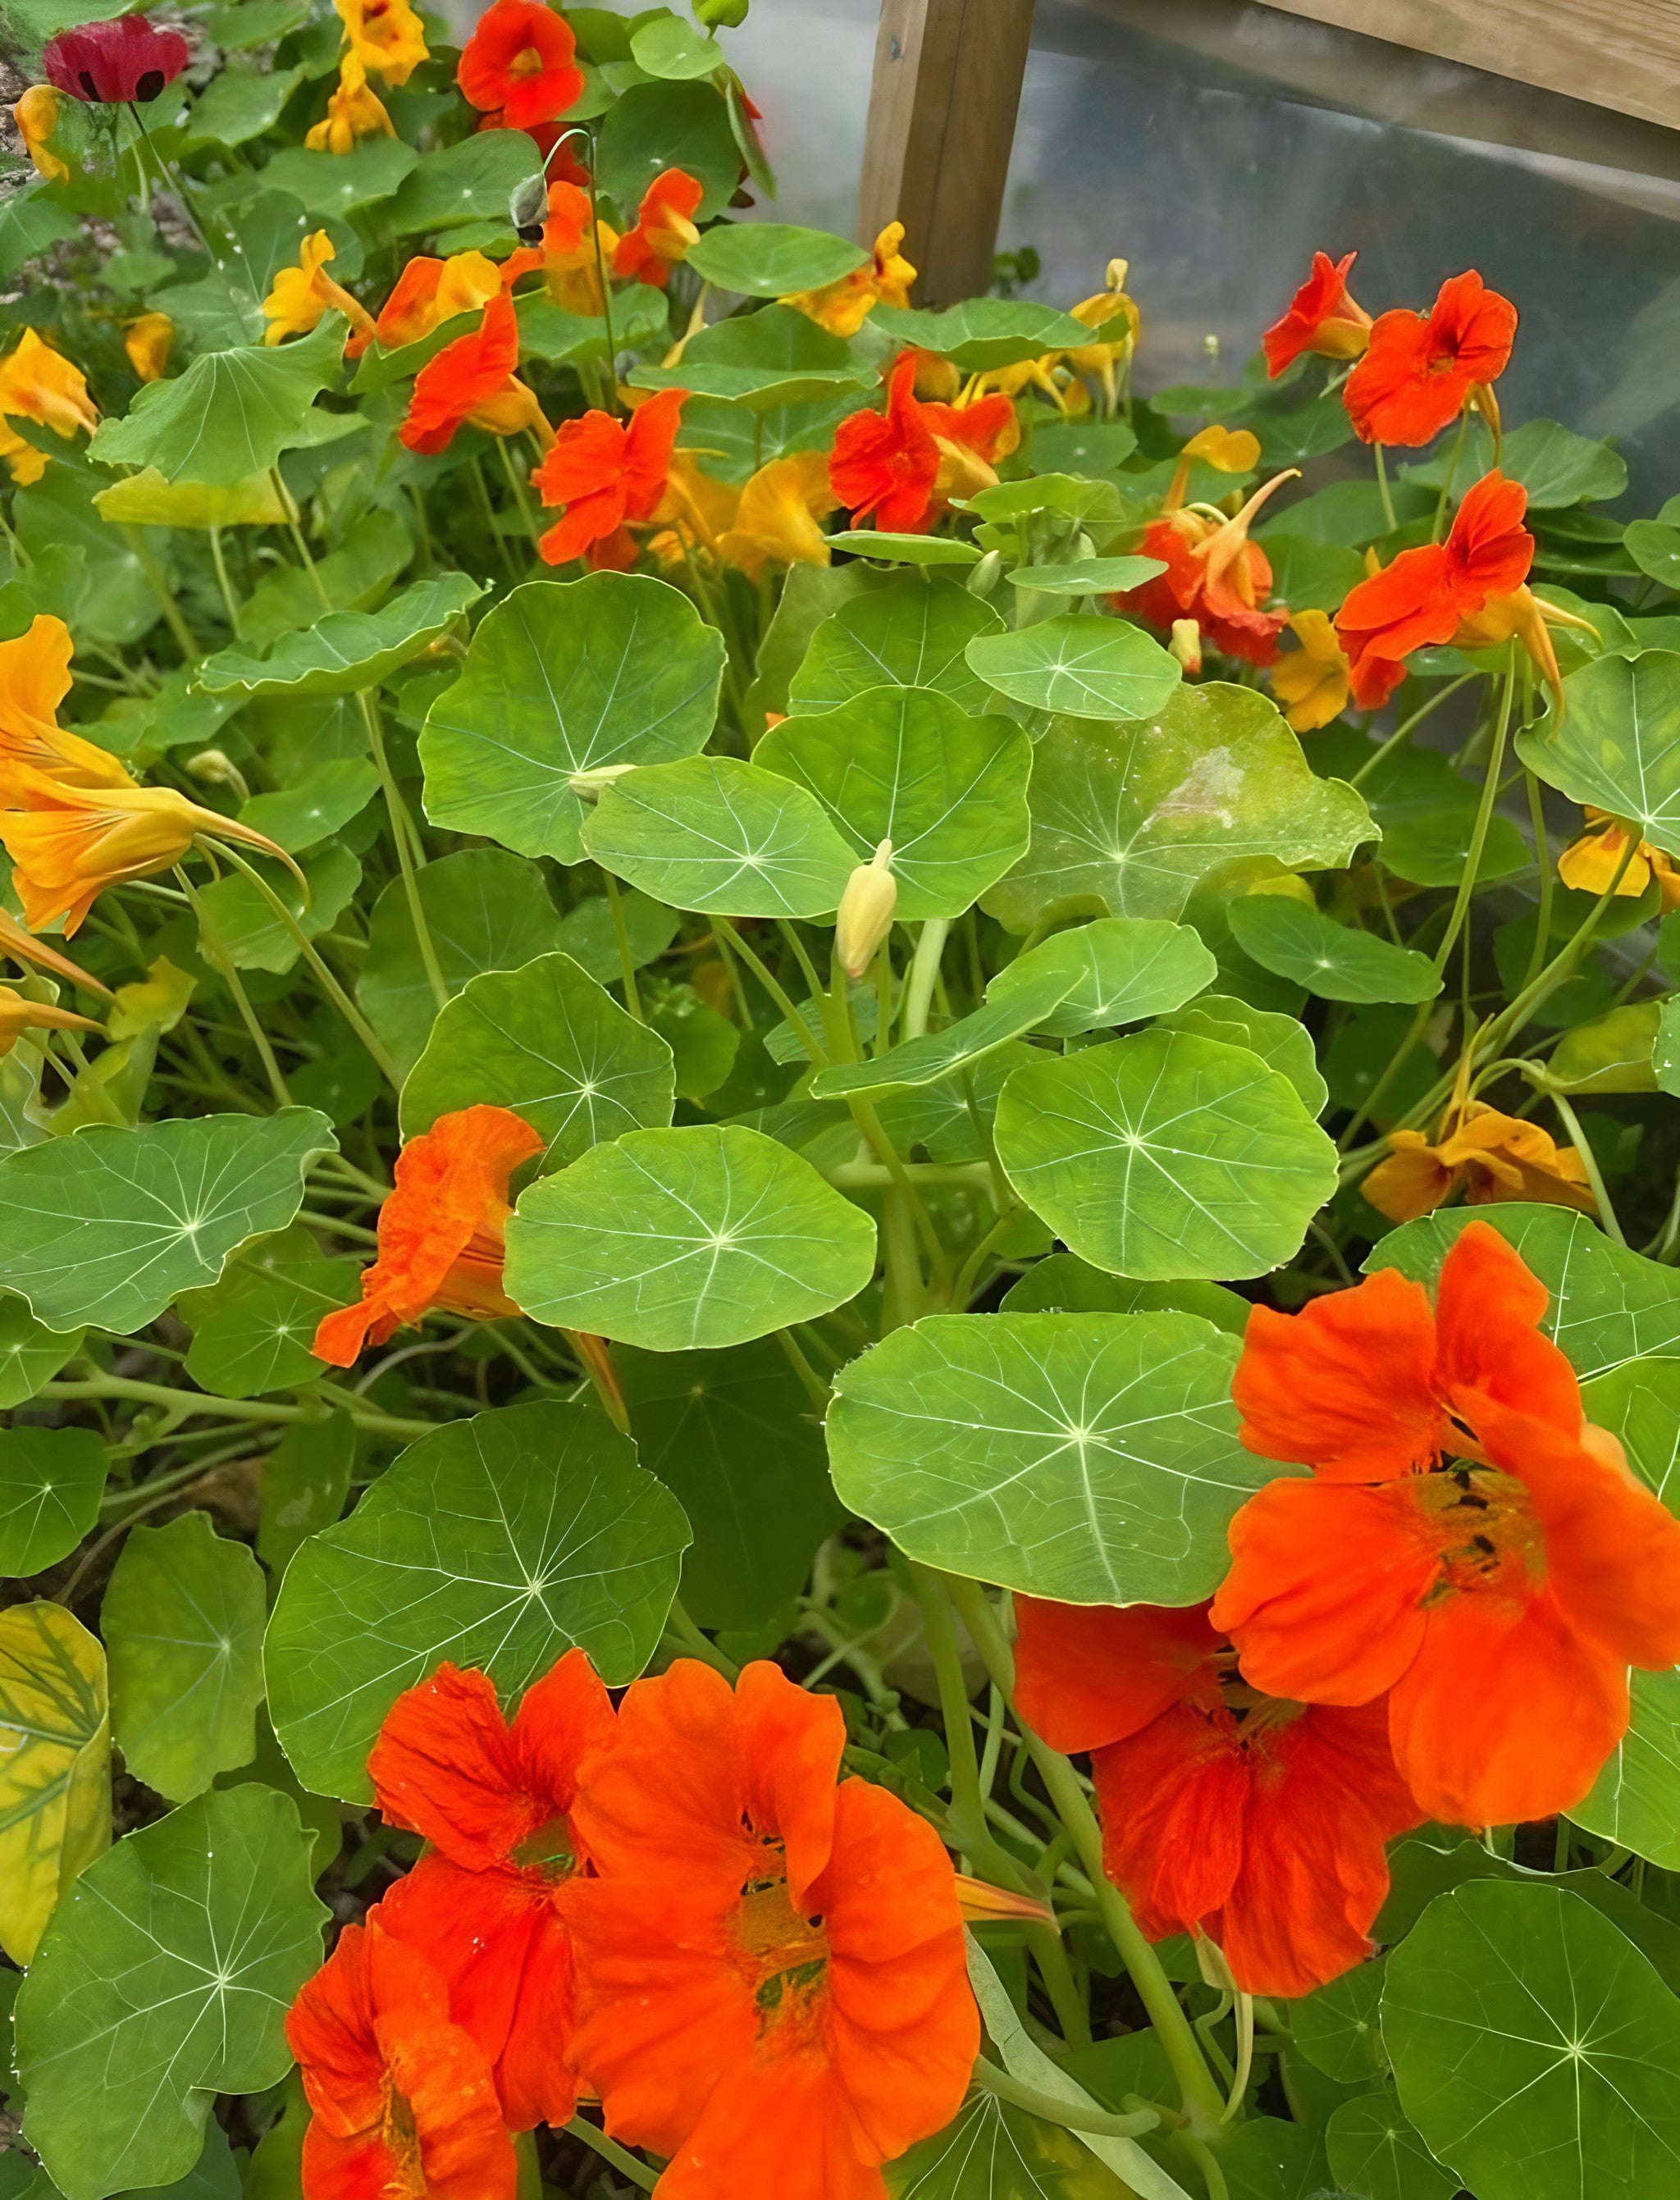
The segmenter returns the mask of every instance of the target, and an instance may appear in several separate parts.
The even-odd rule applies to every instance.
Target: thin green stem
[[[1554,884],[1540,782],[1532,770],[1525,766],[1525,775],[1539,879],[1538,900],[1535,941],[1519,992],[1531,985],[1542,968],[1549,937]]]
[[[975,2063],[972,2081],[976,2087],[1053,2124],[1074,2132],[1086,2132],[1114,2138],[1132,2138],[1158,2127],[1162,2120],[1157,2111],[1148,2108],[1127,2115],[1115,2115],[1094,2106],[1083,2108],[1041,2092],[1017,2080],[981,2056]]]
[[[221,539],[222,529],[214,526],[208,530],[213,561],[233,640],[237,642],[243,639],[238,603],[232,589],[227,571]]]
[[[192,633],[171,593],[161,567],[142,528],[126,524],[123,531],[144,575],[162,615],[184,658],[190,663],[203,654],[202,647]]]
[[[752,970],[782,1015],[803,1044],[808,1056],[817,1067],[827,1067],[830,1058],[817,1034],[811,1028],[809,1018],[797,1008],[767,965],[729,919],[714,919],[714,932],[728,933],[733,948]],[[821,1009],[820,996],[807,1005]]]
[[[518,510],[534,549],[540,551],[541,530],[530,506],[505,437],[497,436],[495,440],[499,455],[515,505]]]
[[[1513,646],[1507,664],[1484,787],[1464,866],[1447,929],[1433,961],[1437,973],[1443,970],[1466,916],[1478,881],[1479,868],[1500,784],[1516,684]]]
[[[951,927],[950,920],[932,917],[923,922],[904,987],[900,1021],[901,1038],[907,1039],[921,1036],[926,1033],[929,1008]]]
[[[179,1419],[209,1413],[225,1420],[289,1425],[301,1422],[318,1422],[321,1417],[317,1407],[281,1404],[266,1400],[229,1398],[209,1393],[182,1391],[127,1378],[102,1375],[90,1378],[49,1382],[37,1394],[38,1397],[68,1400],[116,1399],[162,1407]],[[435,1423],[396,1416],[364,1408],[360,1399],[335,1389],[330,1392],[331,1404],[344,1408],[359,1425],[372,1432],[412,1439],[432,1432]]]
[[[1452,448],[1431,527],[1431,542],[1437,542],[1441,540],[1446,512],[1465,445],[1471,418],[1470,412],[1466,407],[1460,414],[1459,430]]]
[[[1582,1162],[1590,1188],[1597,1203],[1600,1219],[1607,1233],[1624,1247],[1628,1242],[1605,1185],[1599,1162],[1573,1109],[1561,1092],[1548,1088],[1548,1095]]]
[[[1449,699],[1472,681],[1484,676],[1472,673],[1459,676],[1401,723],[1395,733],[1389,736],[1352,775],[1349,783],[1357,788],[1375,771],[1395,749],[1408,739],[1414,730]]]
[[[612,874],[603,867],[602,873],[617,943],[626,1009],[637,1022],[644,1021],[636,980],[635,962],[618,882]]]
[[[449,997],[421,898],[410,835],[418,837],[389,762],[378,705],[370,690],[361,689],[357,698],[367,729],[392,828],[406,898],[422,962],[437,1009],[445,1007]]]
[[[1388,532],[1391,534],[1396,530],[1398,524],[1394,508],[1387,473],[1383,446],[1379,442],[1373,445],[1376,477]]]
[[[659,2180],[658,2173],[606,2135],[603,2131],[577,2114],[563,2127],[565,2133],[593,2149],[603,2160],[641,2189],[652,2193]]]
[[[177,865],[174,871],[197,922],[201,944],[228,987],[237,1009],[256,1051],[277,1104],[283,1108],[291,1106],[291,1097],[269,1040],[263,1031],[233,963],[183,867]]]
[[[819,1415],[825,1413],[830,1399],[830,1386],[818,1376],[796,1341],[784,1327],[773,1333]]]
[[[286,525],[301,565],[309,576],[319,601],[325,612],[331,613],[336,609],[325,588],[303,534],[299,510],[277,465],[269,468],[269,477],[286,518]]]

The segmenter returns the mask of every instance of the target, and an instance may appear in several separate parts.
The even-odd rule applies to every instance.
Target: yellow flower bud
[[[892,842],[886,839],[880,843],[869,863],[857,866],[849,879],[840,902],[836,926],[836,949],[843,970],[854,980],[861,978],[891,931],[898,896],[897,883],[891,869]]]
[[[1172,621],[1168,647],[1171,654],[1178,660],[1186,675],[1191,677],[1200,676],[1203,668],[1203,657],[1201,631],[1197,621],[1191,617]]]

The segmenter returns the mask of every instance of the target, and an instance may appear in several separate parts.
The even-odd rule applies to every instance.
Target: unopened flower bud
[[[1118,293],[1124,291],[1129,272],[1129,261],[1124,258],[1116,257],[1109,261],[1105,274],[1105,286],[1110,292]]]
[[[967,582],[968,590],[980,598],[989,597],[994,591],[1001,578],[1003,565],[1001,553],[995,549],[986,552],[969,570]]]
[[[897,883],[891,869],[892,841],[883,839],[869,863],[858,866],[850,876],[840,902],[836,926],[836,950],[846,975],[855,980],[861,978],[892,929],[898,894]]]
[[[596,800],[607,787],[635,769],[635,764],[622,763],[589,768],[570,775],[567,782],[570,790],[587,800]]]
[[[1202,638],[1198,623],[1194,618],[1185,617],[1173,621],[1168,647],[1170,653],[1178,660],[1186,676],[1198,677],[1203,670]]]
[[[243,775],[225,752],[211,746],[186,760],[184,769],[188,775],[202,784],[226,787],[235,793],[242,802],[249,799],[249,787]]]

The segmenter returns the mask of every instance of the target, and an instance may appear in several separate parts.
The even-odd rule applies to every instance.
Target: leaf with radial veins
[[[409,1446],[367,1490],[348,1518],[307,1541],[288,1564],[264,1647],[271,1716],[285,1754],[307,1788],[363,1803],[371,1799],[366,1754],[392,1702],[445,1660],[487,1670],[505,1699],[515,1698],[574,1645],[583,1647],[610,1686],[622,1686],[640,1673],[659,1641],[690,1532],[677,1501],[636,1463],[635,1447],[600,1415],[569,1403],[513,1406],[445,1425]]]
[[[811,1098],[819,1100],[856,1093],[890,1091],[929,1085],[961,1074],[1051,1016],[1071,981],[1066,971],[1050,968],[1033,973],[1002,1000],[990,1002],[937,1033],[912,1039],[863,1062],[835,1063],[817,1071],[808,1087]]]
[[[290,1799],[255,1782],[204,1795],[129,1834],[86,1871],[55,1916],[18,1997],[15,2016],[18,2069],[26,2093],[26,2133],[65,2200],[88,2200],[181,2179],[198,2160],[216,2093],[258,2093],[278,2083],[291,2063],[283,2029],[288,2006],[321,1960],[325,1908],[310,1890],[312,1845]]]
[[[1343,1002],[1417,1003],[1434,998],[1442,990],[1442,978],[1427,957],[1376,935],[1341,923],[1290,896],[1261,893],[1239,897],[1229,904],[1229,926],[1238,946],[1263,968],[1291,980],[1319,998]]]
[[[1387,1959],[1381,2021],[1403,2111],[1431,2154],[1484,2200],[1622,2200],[1672,2191],[1680,2181],[1680,2002],[1633,1943],[1592,1905],[1556,1886],[1480,1881],[1438,1898]]]
[[[110,1743],[105,1656],[101,1645],[61,1604],[37,1600],[0,1610],[0,1946],[19,1965],[32,1962],[41,1934],[76,1876],[107,1849],[111,1834]]]
[[[1004,623],[994,609],[957,582],[905,576],[850,600],[821,623],[789,687],[789,708],[804,715],[820,715],[837,709],[852,697],[884,685],[932,689],[945,695],[973,717],[995,709],[992,690],[969,668],[963,652],[976,636],[1003,633]]]
[[[828,1422],[831,1469],[840,1499],[921,1562],[1032,1594],[1075,1603],[1187,1603],[1210,1594],[1229,1564],[1225,1530],[1235,1510],[1279,1469],[1243,1449],[1229,1394],[1239,1342],[1189,1314],[936,1315],[899,1331],[840,1370]]]
[[[1076,897],[1095,897],[1115,916],[1177,918],[1198,881],[1232,860],[1265,856],[1289,868],[1314,869],[1345,864],[1361,843],[1378,837],[1366,805],[1349,786],[1314,775],[1298,741],[1271,701],[1256,691],[1221,683],[1180,686],[1157,717],[1113,727],[1063,718],[1052,724],[1036,748],[1031,795],[1033,841],[1021,863],[985,897],[983,906],[1010,930],[1027,932],[1045,912]]]
[[[315,1158],[337,1150],[327,1118],[312,1109],[289,1107],[269,1117],[225,1115],[173,1120],[132,1128],[97,1126],[0,1159],[0,1286],[26,1296],[38,1319],[60,1329],[91,1324],[126,1335],[157,1316],[179,1291],[214,1282],[228,1256],[249,1238],[284,1227],[301,1204],[305,1173]]]
[[[1215,959],[1193,929],[1161,920],[1103,919],[1056,933],[1004,966],[986,988],[989,1004],[1011,999],[1047,972],[1068,973],[1072,988],[1039,1027],[1049,1036],[1066,1037],[1099,1028],[1143,1021],[1178,1009],[1209,985],[1218,973]]]
[[[862,266],[869,255],[863,247],[827,232],[784,224],[756,222],[721,225],[705,233],[690,249],[688,261],[707,284],[740,295],[771,299],[825,286]],[[718,65],[716,46],[705,61],[709,68]]]
[[[788,1148],[757,1131],[728,1124],[631,1132],[527,1188],[507,1228],[505,1283],[509,1296],[535,1319],[659,1351],[736,1345],[842,1306],[866,1287],[875,1269],[875,1224]]]
[[[53,1378],[81,1347],[83,1334],[80,1329],[55,1332],[36,1319],[21,1297],[9,1294],[0,1297],[0,1410],[13,1408],[36,1395],[43,1384]],[[0,1572],[26,1571],[0,1565]]]
[[[483,585],[462,573],[446,572],[414,583],[374,612],[337,611],[323,617],[307,630],[283,635],[266,658],[255,658],[239,648],[225,649],[203,660],[193,685],[211,694],[234,693],[245,697],[281,696],[300,699],[344,695],[372,688],[432,646],[484,592]]]
[[[858,858],[812,793],[787,777],[728,756],[704,756],[637,771],[606,788],[583,831],[583,848],[598,863],[653,898],[681,909],[735,916],[817,917],[834,912]]]
[[[1555,710],[1518,738],[1517,749],[1523,764],[1573,801],[1596,807],[1635,823],[1641,837],[1671,856],[1680,855],[1680,652],[1650,649],[1634,658],[1602,657],[1570,675],[1564,684],[1568,711],[1560,723]]]
[[[1012,631],[979,636],[965,652],[972,671],[999,693],[1034,710],[1108,723],[1145,717],[1165,708],[1183,677],[1179,661],[1140,628],[1103,614],[1066,612]]]
[[[1332,1142],[1308,1115],[1293,1085],[1247,1050],[1174,1032],[1153,1030],[1015,1071],[1001,1094],[995,1131],[999,1160],[1016,1190],[1071,1249],[1099,1267],[1141,1279],[1243,1278],[1265,1274],[1298,1252],[1311,1217],[1337,1188],[1337,1156]]]
[[[96,1524],[109,1468],[109,1456],[102,1439],[92,1430],[20,1425],[0,1431],[0,1575],[26,1578],[66,1557]]]
[[[754,750],[754,764],[811,790],[859,862],[869,859],[882,840],[891,840],[899,919],[958,916],[1025,851],[1030,833],[1026,792],[1033,765],[1033,746],[1022,728],[1002,716],[972,717],[948,696],[917,688],[877,687],[818,717],[793,714],[768,733]]]
[[[439,1014],[421,1059],[403,1085],[399,1116],[405,1138],[426,1130],[441,1115],[484,1102],[510,1109],[523,1117],[547,1141],[542,1168],[563,1166],[592,1146],[629,1130],[668,1125],[674,1104],[674,1063],[668,1043],[629,1015],[571,956],[560,953],[541,957],[516,970],[487,974],[471,980]]]
[[[1328,1086],[1319,1071],[1312,1035],[1295,1016],[1256,1008],[1247,1002],[1227,995],[1208,993],[1191,1000],[1186,1006],[1160,1020],[1159,1028],[1180,1031],[1251,1050],[1272,1068],[1288,1077],[1311,1116],[1320,1117],[1329,1098]]]
[[[520,854],[577,863],[589,801],[573,784],[577,775],[617,766],[659,764],[700,751],[715,724],[724,657],[723,639],[680,591],[653,576],[602,572],[570,582],[536,580],[515,588],[484,617],[474,633],[459,680],[432,704],[419,741],[426,815],[436,825],[488,836]]]
[[[166,479],[230,488],[274,466],[283,451],[306,439],[313,399],[337,377],[348,329],[342,315],[330,312],[313,333],[280,347],[249,347],[203,353],[179,376],[141,384],[125,416],[103,420],[89,446],[89,456],[103,465],[157,468]]]

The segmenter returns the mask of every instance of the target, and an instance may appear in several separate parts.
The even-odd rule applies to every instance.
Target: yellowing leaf
[[[270,475],[257,473],[225,486],[194,482],[171,482],[155,466],[149,466],[95,494],[93,502],[107,523],[168,525],[208,529],[241,524],[284,524],[287,517]]]
[[[104,1652],[99,1643],[64,1607],[43,1600],[0,1612],[0,1945],[16,1963],[28,1963],[55,1906],[80,1872],[108,1847],[110,1836],[110,1746]]]

